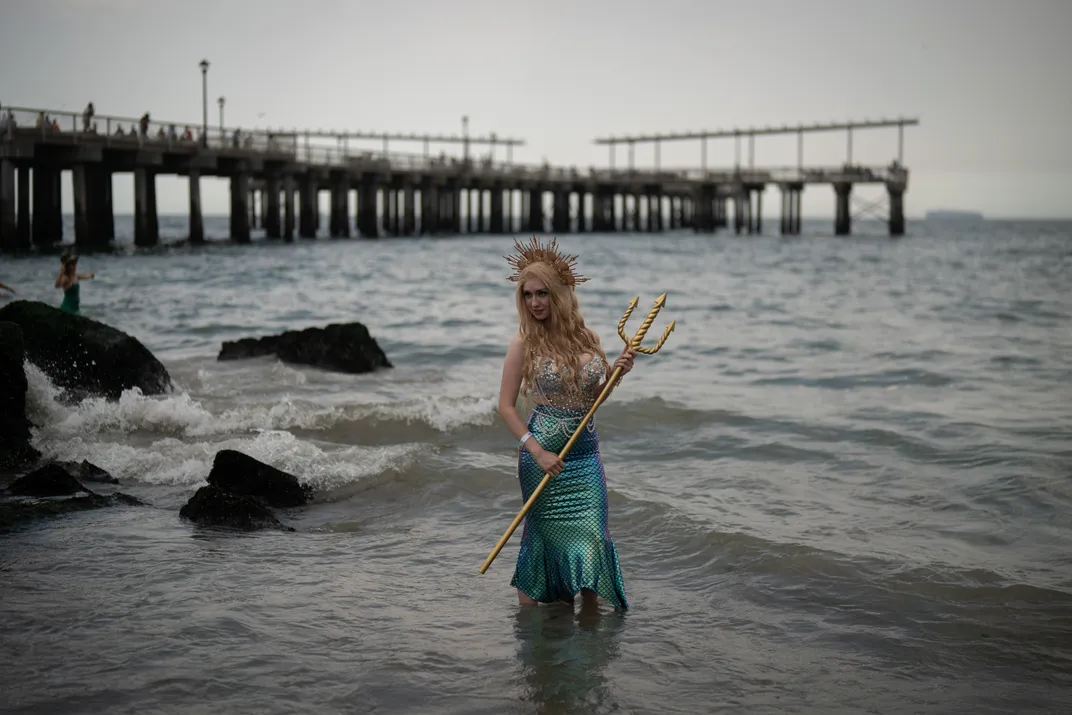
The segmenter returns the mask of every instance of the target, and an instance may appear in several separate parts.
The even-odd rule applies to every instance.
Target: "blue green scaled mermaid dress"
[[[594,416],[564,459],[564,469],[558,476],[552,477],[526,516],[516,566],[511,585],[538,602],[572,601],[583,587],[591,590],[619,610],[629,609],[615,545],[609,531],[607,489]],[[533,393],[539,402],[528,417],[527,428],[543,449],[556,454],[560,452],[598,396],[596,389],[606,374],[607,366],[602,357],[596,356],[582,368],[581,383],[583,399],[567,398],[561,373],[549,359],[539,363]],[[518,473],[523,499],[527,500],[543,478],[544,471],[525,448],[519,450]]]
[[[60,308],[62,311],[74,314],[78,314],[80,309],[80,289],[79,284],[77,282],[64,290],[64,296]]]

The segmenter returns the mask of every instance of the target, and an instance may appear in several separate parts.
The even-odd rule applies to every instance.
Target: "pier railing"
[[[738,167],[710,169],[682,168],[639,169],[566,167],[493,160],[486,156],[466,160],[445,154],[386,152],[351,146],[343,135],[332,138],[294,130],[210,126],[202,138],[202,127],[180,122],[94,114],[88,117],[79,112],[19,107],[0,107],[0,121],[6,120],[0,140],[31,135],[48,144],[100,144],[119,147],[145,146],[190,153],[206,150],[239,157],[248,154],[324,167],[334,166],[384,171],[404,171],[450,175],[465,173],[487,179],[653,183],[769,184],[774,183],[905,182],[908,172],[894,162],[887,166],[842,165],[838,167],[824,166]]]
[[[201,127],[186,123],[137,118],[95,114],[88,117],[81,113],[20,107],[2,107],[0,117],[7,117],[6,132],[0,139],[20,136],[37,135],[40,140],[52,144],[70,144],[91,143],[121,146],[137,146],[150,145],[174,151],[188,150],[194,153],[199,147],[220,151],[250,151],[294,156],[298,142],[291,132],[257,130],[245,131],[238,128],[209,127],[203,138]]]

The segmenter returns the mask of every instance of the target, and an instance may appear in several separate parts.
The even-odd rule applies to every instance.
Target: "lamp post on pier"
[[[225,140],[224,125],[224,113],[225,97],[221,95],[218,99],[219,113],[219,126],[221,138],[221,142]]]
[[[207,147],[207,73],[210,63],[206,59],[202,59],[199,64],[202,75],[202,98],[203,110],[202,145]]]

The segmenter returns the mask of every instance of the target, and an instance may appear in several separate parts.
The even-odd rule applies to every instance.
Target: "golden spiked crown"
[[[523,270],[532,263],[543,262],[551,266],[559,275],[564,284],[571,287],[590,279],[574,271],[577,255],[564,255],[558,251],[557,238],[553,239],[545,246],[541,244],[538,238],[534,235],[527,243],[523,244],[515,240],[516,255],[504,257],[510,265],[514,266],[515,272],[508,278],[514,282],[519,281]]]

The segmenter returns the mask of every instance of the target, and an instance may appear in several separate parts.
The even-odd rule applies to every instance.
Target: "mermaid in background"
[[[584,324],[574,286],[588,279],[573,272],[576,257],[559,254],[555,239],[546,248],[534,237],[526,246],[514,242],[519,254],[508,259],[516,272],[509,278],[517,284],[515,299],[519,317],[518,334],[511,340],[504,363],[498,410],[510,431],[519,440],[518,476],[524,501],[528,499],[547,472],[553,477],[526,516],[516,568],[511,582],[522,605],[563,601],[572,604],[579,592],[585,608],[597,606],[599,597],[621,610],[629,608],[616,550],[609,531],[606,482],[594,419],[586,426],[564,461],[557,456],[606,385],[607,376],[619,366],[626,375],[632,368],[636,351],[627,346],[609,369],[598,335]],[[522,393],[535,404],[526,422],[517,411],[517,397]]]
[[[64,254],[61,258],[61,268],[54,284],[56,288],[61,288],[65,291],[60,310],[78,315],[80,308],[79,281],[93,279],[96,273],[81,274],[77,273],[77,267],[78,257],[73,254]]]

